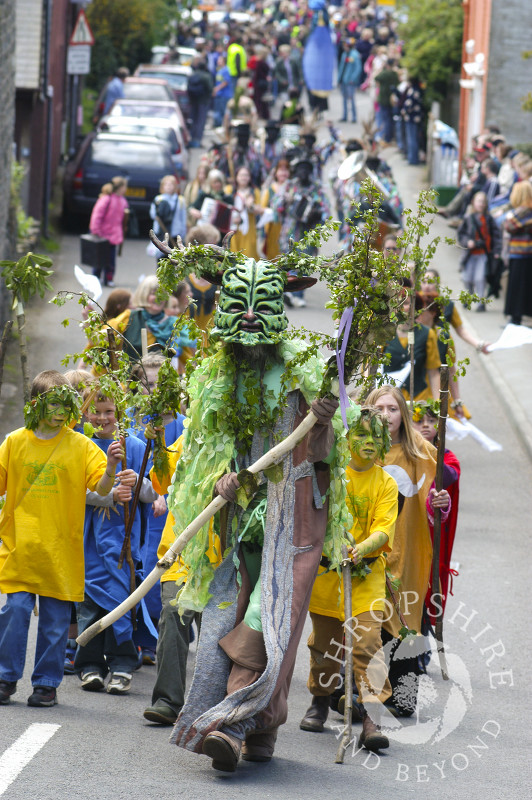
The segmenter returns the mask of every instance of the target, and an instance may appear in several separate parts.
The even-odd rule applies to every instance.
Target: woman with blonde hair
[[[532,185],[530,181],[522,180],[515,184],[510,195],[511,210],[507,213],[503,223],[503,227],[509,236],[509,275],[505,303],[504,313],[510,316],[510,321],[514,324],[520,325],[523,315],[532,316]]]
[[[379,409],[388,419],[388,428],[393,444],[384,459],[383,468],[397,481],[399,496],[399,509],[392,552],[387,557],[387,569],[399,583],[399,603],[408,627],[420,634],[423,626],[424,603],[429,583],[432,560],[432,546],[427,509],[427,500],[436,472],[436,449],[421,434],[414,430],[405,398],[399,389],[393,386],[385,385],[373,390],[363,402]],[[398,653],[398,659],[393,658],[399,647],[399,641],[392,651],[389,672],[393,693],[390,705],[392,711],[408,716],[415,710],[420,669],[417,656],[423,651],[423,640],[419,637],[420,648],[415,648],[415,657],[403,658],[404,653]],[[396,610],[389,606],[383,625],[383,642],[398,639],[402,625]],[[413,690],[408,694],[407,687]]]
[[[176,316],[167,316],[164,311],[167,298],[158,296],[159,283],[156,275],[149,275],[138,286],[133,295],[132,302],[133,308],[128,308],[114,319],[108,320],[109,327],[116,329],[123,335],[117,343],[127,352],[132,361],[138,362],[142,355],[142,330],[146,328],[147,338],[147,345],[151,352],[155,350],[164,350],[169,346],[178,351],[178,355],[183,356],[185,349],[189,352],[188,358],[192,353],[196,342],[188,339],[187,331],[182,330],[178,342],[172,337],[173,327],[176,320]]]

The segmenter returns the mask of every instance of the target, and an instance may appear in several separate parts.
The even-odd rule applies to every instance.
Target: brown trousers
[[[388,677],[388,669],[382,648],[381,633],[381,625],[382,611],[360,613],[350,621],[354,639],[353,650],[353,672],[360,700],[363,704],[379,701],[383,703],[391,696],[392,692]],[[345,661],[345,651],[342,646],[344,630],[341,620],[311,612],[313,629],[307,643],[310,651],[310,672],[307,684],[312,696],[328,696],[343,684],[342,665]]]

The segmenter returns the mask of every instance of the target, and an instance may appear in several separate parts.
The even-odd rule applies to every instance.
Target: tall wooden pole
[[[443,476],[445,445],[446,423],[448,408],[449,384],[449,366],[441,364],[440,369],[440,406],[438,432],[437,466],[436,468],[435,487],[438,492],[443,489]],[[432,575],[431,586],[432,595],[440,590],[440,568],[441,530],[441,508],[434,508],[434,515]],[[448,674],[443,641],[443,611],[442,604],[438,603],[440,609],[436,614],[435,630],[437,647],[443,680],[448,680]]]

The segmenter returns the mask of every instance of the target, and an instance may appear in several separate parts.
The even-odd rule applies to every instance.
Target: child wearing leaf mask
[[[0,494],[7,494],[0,521],[0,592],[7,594],[6,601],[0,612],[0,705],[7,705],[15,692],[24,667],[31,614],[39,595],[39,615],[34,669],[31,678],[33,691],[27,704],[36,707],[51,707],[57,703],[57,689],[63,677],[65,651],[73,601],[82,601],[84,592],[83,524],[86,489],[105,496],[112,490],[116,470],[123,453],[121,443],[113,442],[105,454],[86,437],[70,428],[69,424],[78,420],[81,405],[79,396],[58,371],[48,369],[35,377],[31,389],[31,400],[25,405],[25,427],[10,433],[0,447]]]
[[[397,484],[375,461],[383,459],[391,444],[387,421],[375,408],[366,406],[360,409],[353,404],[348,410],[349,430],[347,434],[351,456],[346,472],[348,508],[353,518],[353,526],[348,537],[353,544],[347,548],[354,567],[352,582],[352,626],[354,634],[353,662],[355,679],[363,709],[363,730],[357,745],[373,751],[390,746],[388,740],[381,732],[378,723],[383,705],[391,695],[381,643],[381,622],[385,605],[386,586],[385,581],[386,553],[391,551],[397,513]],[[300,724],[303,730],[322,731],[328,714],[330,696],[341,683],[338,660],[328,657],[329,653],[338,656],[338,643],[342,643],[344,614],[343,592],[338,574],[320,567],[311,597],[310,608],[313,630],[308,642],[311,662],[308,686],[313,697],[312,704]]]

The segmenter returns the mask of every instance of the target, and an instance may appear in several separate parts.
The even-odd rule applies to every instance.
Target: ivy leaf
[[[244,469],[239,472],[237,476],[239,482],[241,487],[245,492],[248,501],[252,498],[257,491],[258,487],[258,481],[255,475],[247,470]]]
[[[89,439],[93,437],[96,429],[94,427],[90,422],[85,422],[83,426],[83,430],[85,437],[86,435]]]
[[[399,637],[402,641],[406,640],[410,637],[412,638],[417,636],[417,631],[413,629],[410,629],[404,626],[402,626],[399,631]]]
[[[273,483],[278,483],[282,481],[283,477],[283,466],[281,462],[270,467],[264,471],[264,475],[266,476],[267,480]]]

